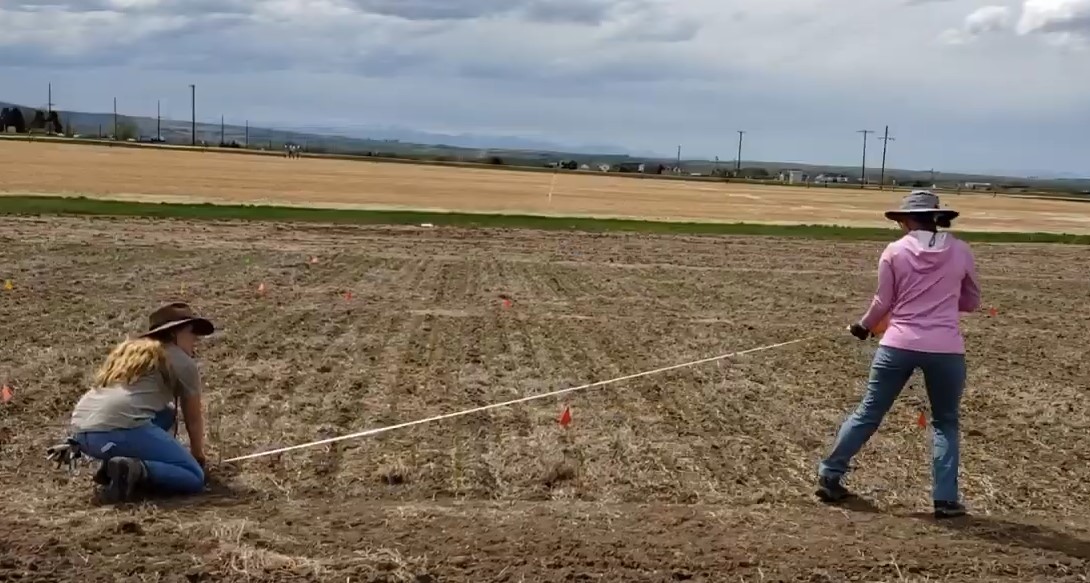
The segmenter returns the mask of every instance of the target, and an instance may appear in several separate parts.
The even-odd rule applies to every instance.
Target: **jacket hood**
[[[955,240],[949,233],[941,232],[935,233],[924,231],[912,231],[902,238],[901,246],[914,270],[924,273],[930,272],[941,267],[950,257],[953,250],[953,244]]]

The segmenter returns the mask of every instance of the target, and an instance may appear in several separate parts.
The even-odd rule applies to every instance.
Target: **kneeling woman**
[[[193,357],[199,337],[214,333],[212,322],[196,316],[186,303],[174,303],[162,307],[150,316],[149,331],[134,339],[127,340],[115,347],[95,376],[93,388],[83,395],[76,406],[71,420],[74,437],[83,453],[103,461],[94,481],[106,487],[106,500],[113,502],[129,500],[138,486],[157,493],[194,494],[204,490],[204,423],[201,400],[201,379]],[[189,452],[169,433],[175,426],[177,401],[181,406],[190,443]]]

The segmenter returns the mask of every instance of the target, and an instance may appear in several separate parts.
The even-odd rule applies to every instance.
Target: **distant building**
[[[808,180],[808,176],[804,171],[798,170],[785,170],[779,174],[779,180],[788,184],[795,184],[804,183]]]
[[[962,186],[966,189],[973,190],[989,190],[993,188],[993,183],[977,182],[967,182]]]

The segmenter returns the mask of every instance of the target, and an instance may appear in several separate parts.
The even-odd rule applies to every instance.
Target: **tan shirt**
[[[92,389],[83,395],[73,411],[71,424],[75,432],[95,431],[107,431],[134,428],[149,422],[157,412],[171,406],[175,397],[175,387],[169,386],[160,371],[154,370],[127,386],[123,385]],[[179,347],[170,343],[167,347],[167,359],[174,375],[178,380],[177,395],[199,395],[201,391],[201,380],[196,362]]]

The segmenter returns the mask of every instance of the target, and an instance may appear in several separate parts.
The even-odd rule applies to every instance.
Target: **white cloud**
[[[1008,29],[1011,23],[1012,17],[1011,10],[1005,6],[985,6],[975,11],[968,16],[965,21],[965,29],[968,33],[976,35],[984,34]]]
[[[974,40],[979,36],[1007,30],[1011,27],[1013,17],[1010,8],[1006,6],[991,5],[979,8],[967,16],[960,28],[947,29],[940,35],[940,40],[949,44],[965,44]]]
[[[1015,30],[1021,35],[1042,35],[1052,46],[1073,47],[1085,46],[1090,40],[1090,0],[1025,0],[1022,15]]]

